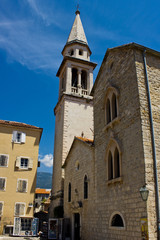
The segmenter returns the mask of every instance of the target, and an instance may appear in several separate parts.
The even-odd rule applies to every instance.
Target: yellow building
[[[33,220],[34,208],[33,210],[34,202],[34,197],[36,185],[36,177],[38,161],[38,157],[39,145],[43,129],[38,127],[22,123],[7,121],[0,120],[0,234],[10,233],[13,231],[13,235],[23,235],[27,234],[32,235],[31,228]]]

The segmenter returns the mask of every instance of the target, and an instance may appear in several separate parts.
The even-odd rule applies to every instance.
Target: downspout
[[[154,130],[153,122],[152,111],[151,102],[149,86],[148,75],[147,71],[146,56],[146,50],[143,51],[144,68],[146,84],[147,89],[147,93],[149,108],[149,115],[150,121],[151,133],[152,149],[153,155],[154,167],[154,171],[155,189],[156,208],[157,212],[157,239],[160,240],[159,231],[160,218],[159,199],[159,186],[158,181],[157,168],[156,151],[155,145]]]

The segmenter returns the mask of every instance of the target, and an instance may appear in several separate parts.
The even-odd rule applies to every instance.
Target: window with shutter
[[[25,133],[17,131],[13,131],[12,140],[13,142],[18,143],[25,143],[26,135]]]
[[[0,157],[0,167],[7,167],[8,165],[8,157],[9,159],[8,155],[1,154]]]
[[[0,216],[2,216],[3,212],[3,202],[0,202]]]
[[[16,203],[15,206],[15,216],[24,216],[25,212],[25,204],[23,203]]]
[[[3,191],[5,190],[5,185],[6,179],[4,178],[0,178],[0,190],[4,190]]]
[[[18,179],[17,190],[19,192],[27,192],[27,180]]]

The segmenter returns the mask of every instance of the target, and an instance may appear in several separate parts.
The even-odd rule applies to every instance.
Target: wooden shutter
[[[4,203],[0,202],[0,217],[2,214],[3,204]]]
[[[27,181],[25,180],[18,180],[18,189],[16,189],[20,192],[26,192],[27,188]]]
[[[20,215],[20,205],[21,204],[17,203],[15,205],[15,214],[16,216]]]
[[[17,136],[17,131],[13,131],[12,140],[14,142],[16,142]]]
[[[19,217],[15,217],[14,220],[14,226],[13,235],[19,235],[20,233],[21,219]]]
[[[29,163],[28,168],[32,169],[33,167],[33,159],[29,158]]]
[[[16,160],[16,167],[20,168],[21,158],[22,157],[17,157]]]
[[[20,214],[19,215],[23,216],[24,215],[25,205],[24,204],[20,204]]]
[[[21,138],[21,143],[25,143],[26,137],[26,133],[22,133]]]
[[[26,180],[22,180],[22,192],[27,192],[27,181]]]

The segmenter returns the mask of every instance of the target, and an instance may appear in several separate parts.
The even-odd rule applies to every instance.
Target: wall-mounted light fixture
[[[144,186],[140,188],[140,193],[143,201],[147,201],[149,193],[149,191],[146,187],[146,185],[144,185]]]

